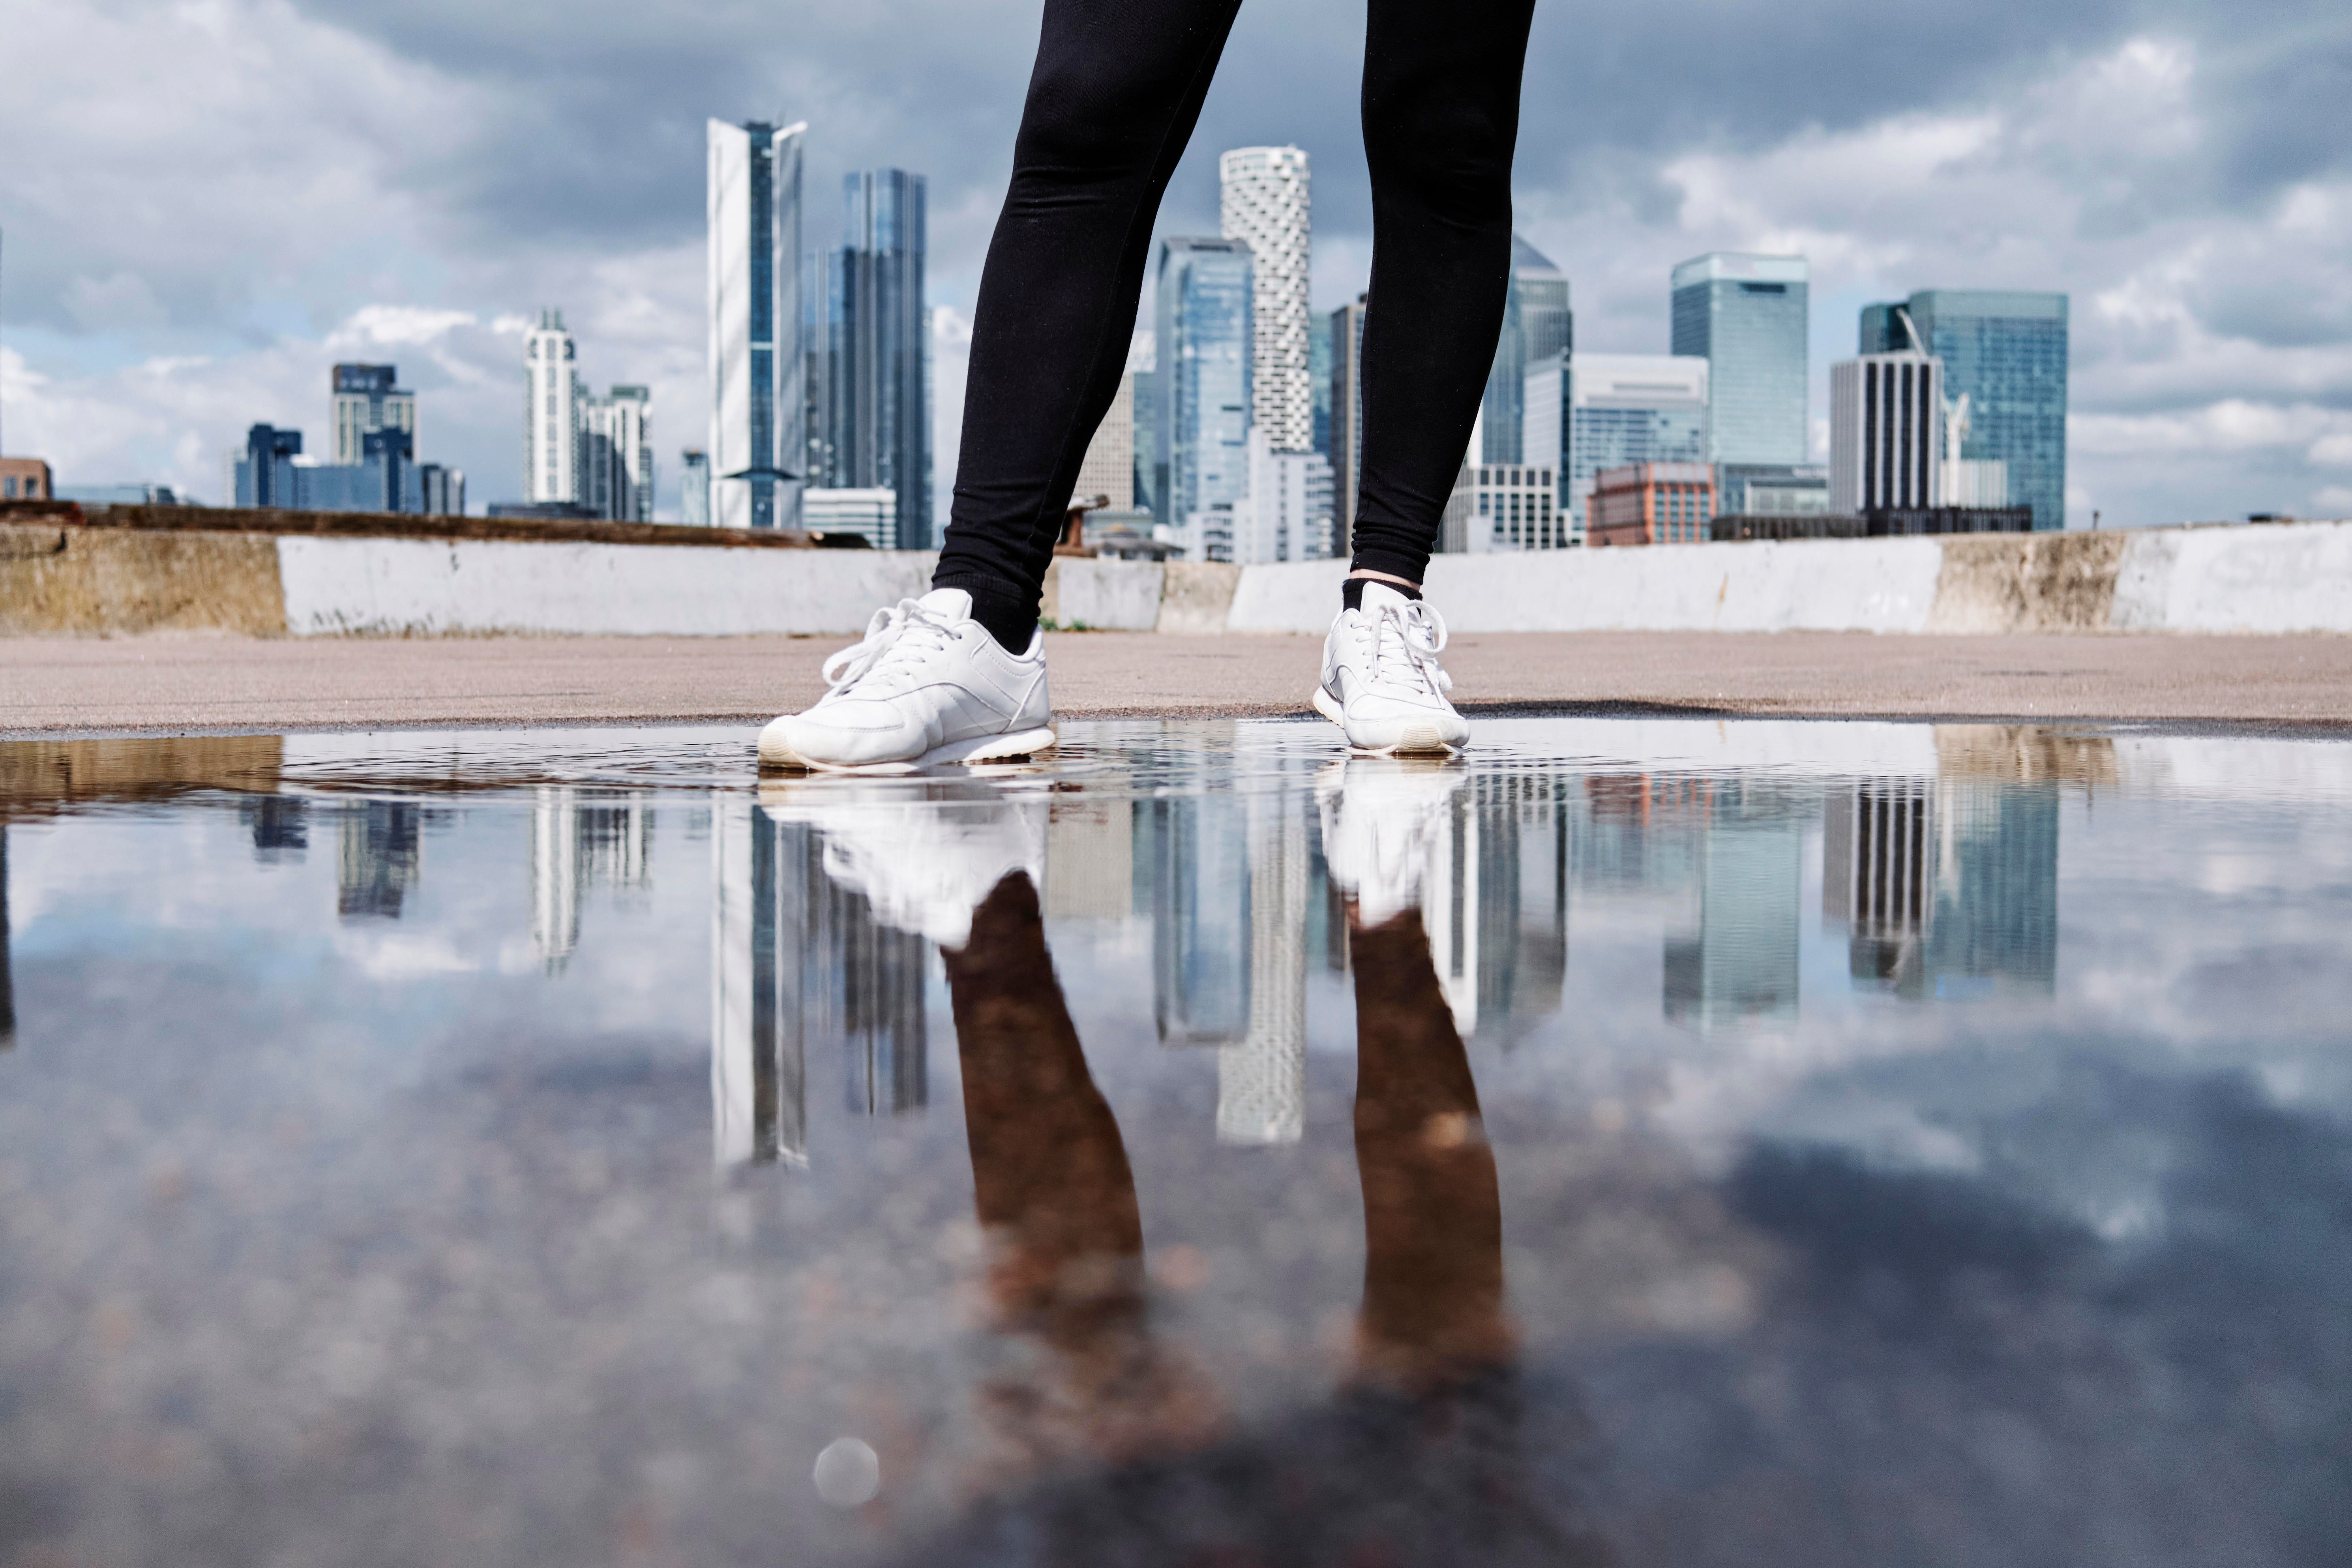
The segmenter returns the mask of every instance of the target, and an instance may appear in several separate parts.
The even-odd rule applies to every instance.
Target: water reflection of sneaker
[[[759,759],[764,764],[826,770],[903,772],[928,765],[986,761],[1031,754],[1055,746],[1041,634],[1023,655],[1009,654],[971,614],[971,595],[962,589],[944,588],[875,613],[864,640],[830,657],[823,668],[830,690],[812,709],[772,721],[760,734]]]
[[[1420,901],[1421,886],[1442,835],[1449,830],[1452,800],[1467,781],[1463,767],[1424,759],[1353,758],[1327,766],[1317,775],[1316,791],[1321,813],[1324,854],[1333,882],[1358,900],[1357,922],[1365,929],[1379,926]]]
[[[1340,611],[1327,637],[1321,682],[1312,699],[1317,710],[1343,729],[1353,749],[1379,754],[1444,754],[1465,745],[1469,728],[1446,697],[1452,683],[1437,657],[1447,642],[1444,621],[1431,605],[1375,582],[1365,584],[1360,609]]]
[[[1042,891],[1047,805],[1043,795],[1014,795],[984,784],[965,782],[811,780],[761,784],[759,798],[768,818],[781,825],[807,825],[821,834],[824,870],[835,881],[866,897],[877,921],[957,950],[969,942],[973,911],[1003,878],[1024,871]]]

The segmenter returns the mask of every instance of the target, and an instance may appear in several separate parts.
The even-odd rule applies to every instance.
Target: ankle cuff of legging
[[[1350,571],[1371,571],[1400,578],[1408,583],[1419,584],[1425,581],[1427,556],[1417,558],[1399,553],[1375,551],[1359,551],[1351,561]]]

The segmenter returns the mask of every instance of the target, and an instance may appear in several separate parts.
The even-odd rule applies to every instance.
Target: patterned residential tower
[[[1314,450],[1314,398],[1309,369],[1308,302],[1310,208],[1308,159],[1304,149],[1286,146],[1234,149],[1220,155],[1222,236],[1248,245],[1253,260],[1255,292],[1253,362],[1254,424],[1264,431],[1269,447],[1279,453]]]

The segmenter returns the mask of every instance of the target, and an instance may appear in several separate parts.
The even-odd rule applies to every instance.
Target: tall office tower
[[[708,454],[698,449],[686,448],[681,451],[680,521],[687,526],[709,526],[711,522],[710,469]]]
[[[574,502],[580,500],[582,412],[584,391],[576,374],[576,345],[563,324],[561,310],[542,309],[537,326],[526,331],[524,345],[526,405],[523,429],[523,500],[530,503]]]
[[[931,548],[930,370],[925,285],[926,184],[922,177],[887,168],[845,176],[845,244],[809,261],[811,272],[804,314],[809,483],[842,489],[889,489],[895,493],[896,534],[887,544],[908,549]]]
[[[292,460],[302,454],[302,432],[257,423],[249,428],[246,450],[232,454],[231,505],[247,508],[296,508],[299,483]]]
[[[758,121],[738,126],[712,120],[708,126],[708,359],[712,405],[710,434],[714,521],[730,527],[798,528],[807,442],[801,290],[801,202],[804,122],[780,129]]]
[[[576,499],[601,518],[628,521],[652,521],[653,458],[649,433],[650,393],[645,386],[614,385],[606,398],[587,398],[582,405],[581,458],[583,477]]]
[[[1132,826],[1133,880],[1137,903],[1151,913],[1156,1030],[1162,1043],[1183,1046],[1232,1044],[1246,1037],[1251,1008],[1251,883],[1247,853],[1246,795],[1211,793],[1137,801]]]
[[[2069,350],[2069,297],[2062,293],[1931,289],[1916,291],[1905,301],[1870,305],[1862,310],[1860,352],[1865,355],[1909,350],[1932,356],[1942,363],[1946,397],[1968,402],[1967,429],[1958,443],[1958,460],[1971,464],[2002,463],[2006,505],[2031,507],[2036,531],[2063,528]],[[1990,469],[1975,469],[1979,487],[1990,479]],[[1976,496],[1975,504],[2000,504]]]
[[[1570,353],[1559,352],[1541,359],[1530,360],[1523,381],[1521,404],[1523,459],[1528,465],[1549,468],[1556,477],[1555,512],[1565,521],[1569,515],[1569,475],[1567,461],[1570,447],[1569,408],[1571,380]],[[1564,526],[1562,543],[1569,542]]]
[[[1367,299],[1360,297],[1328,316],[1331,347],[1331,434],[1328,454],[1333,472],[1335,535],[1331,551],[1335,556],[1347,557],[1352,554],[1352,531],[1360,484],[1362,436],[1361,353]]]
[[[575,790],[542,785],[536,790],[530,819],[530,864],[532,892],[532,934],[534,952],[548,974],[562,973],[576,947],[579,934],[580,885]]]
[[[1710,363],[1706,359],[1685,356],[1573,354],[1569,356],[1568,470],[1564,491],[1569,512],[1568,542],[1585,543],[1593,479],[1601,469],[1644,462],[1706,462],[1708,443]]]
[[[1851,516],[1885,508],[1925,508],[1940,503],[1944,413],[1942,364],[1932,357],[1907,352],[1861,356],[1832,366],[1830,503],[1832,511]]]
[[[1332,349],[1333,332],[1331,318],[1328,314],[1310,317],[1308,344],[1310,391],[1312,401],[1312,449],[1328,460],[1331,454],[1332,404]]]
[[[331,418],[333,428],[333,464],[352,466],[363,461],[363,436],[387,428],[403,430],[414,437],[416,428],[416,408],[414,392],[398,387],[396,366],[339,363],[331,371]]]
[[[1306,989],[1308,862],[1306,816],[1297,796],[1267,790],[1245,797],[1249,891],[1250,983],[1246,1034],[1240,1041],[1218,1047],[1216,1138],[1223,1145],[1255,1146],[1291,1144],[1302,1140],[1306,1091]]]
[[[1140,330],[1131,342],[1127,369],[1133,400],[1134,506],[1159,519],[1164,518],[1161,501],[1167,480],[1165,458],[1160,447],[1162,384],[1158,370],[1156,333]]]
[[[1233,506],[1247,485],[1246,442],[1252,424],[1253,261],[1249,247],[1237,239],[1175,237],[1163,240],[1157,293],[1155,334],[1160,406],[1157,459],[1166,461],[1168,476],[1154,519],[1171,529],[1191,560],[1229,560]]]
[[[1525,239],[1514,234],[1510,287],[1507,296],[1506,314],[1482,404],[1483,448],[1478,460],[1486,464],[1537,463],[1557,468],[1557,453],[1528,453],[1524,447],[1523,385],[1529,368],[1570,348],[1572,333],[1569,282],[1554,265]]]
[[[338,839],[338,917],[399,919],[406,891],[417,885],[421,873],[422,808],[411,803],[368,801],[350,805],[341,812]]]
[[[1136,441],[1135,416],[1137,374],[1130,372],[1123,376],[1113,402],[1089,444],[1074,488],[1073,502],[1084,502],[1097,495],[1106,498],[1110,508],[1131,509],[1135,500]]]
[[[1808,457],[1808,264],[1804,258],[1713,253],[1679,264],[1672,273],[1672,353],[1708,360],[1712,402],[1712,433],[1706,460],[1718,463],[1802,464]]]
[[[1221,154],[1221,230],[1224,237],[1247,244],[1254,261],[1253,417],[1276,452],[1302,452],[1314,450],[1313,410],[1308,336],[1310,199],[1307,153],[1300,148],[1285,146],[1234,149]]]
[[[1330,552],[1332,490],[1329,464],[1317,453],[1276,451],[1267,444],[1263,428],[1253,428],[1248,437],[1248,484],[1244,495],[1234,506],[1231,560],[1241,565],[1327,558]]]

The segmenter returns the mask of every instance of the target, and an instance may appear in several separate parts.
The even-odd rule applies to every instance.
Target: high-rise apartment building
[[[1934,357],[1943,366],[1944,394],[1957,409],[1965,398],[1968,416],[1956,458],[1963,464],[2003,464],[1999,501],[1991,499],[1993,474],[1982,466],[1958,470],[1971,480],[1965,503],[2030,507],[2036,531],[2063,528],[2069,348],[2069,298],[2063,293],[1929,289],[1914,292],[1906,301],[1871,305],[1862,311],[1860,353],[1866,355],[1909,350]]]
[[[1252,256],[1255,289],[1252,382],[1254,423],[1264,429],[1272,450],[1301,453],[1314,449],[1308,319],[1310,199],[1307,153],[1296,146],[1240,148],[1221,154],[1221,233],[1247,246]]]
[[[1330,381],[1331,432],[1328,454],[1333,471],[1335,533],[1332,553],[1344,556],[1352,553],[1352,535],[1360,483],[1362,442],[1362,397],[1361,354],[1367,303],[1363,296],[1333,312],[1328,316],[1331,361]]]
[[[525,332],[524,347],[526,404],[523,425],[523,499],[527,504],[577,503],[582,500],[581,405],[585,395],[576,372],[576,343],[564,325],[561,310],[542,309],[537,325]]]
[[[1136,501],[1136,447],[1135,412],[1138,373],[1130,372],[1123,375],[1111,405],[1089,444],[1074,487],[1073,503],[1083,502],[1097,496],[1105,498],[1109,508],[1129,510]]]
[[[1252,254],[1246,243],[1223,238],[1171,237],[1163,242],[1157,290],[1156,338],[1160,396],[1159,453],[1167,464],[1167,479],[1155,520],[1171,531],[1190,559],[1230,560],[1232,509],[1247,487],[1247,436],[1252,426],[1254,286]]]
[[[1848,515],[1891,508],[1912,509],[1937,506],[1944,500],[1940,468],[1944,442],[1944,370],[1937,359],[1913,352],[1864,355],[1832,366],[1830,504],[1832,512]]]
[[[1525,450],[1524,388],[1528,369],[1570,348],[1572,329],[1568,280],[1550,261],[1521,237],[1515,235],[1505,320],[1482,403],[1483,448],[1478,459],[1487,465],[1533,463],[1556,467],[1557,454]]]
[[[577,499],[601,518],[629,521],[652,521],[654,460],[650,435],[650,390],[643,385],[613,385],[607,397],[584,399],[580,406],[583,424],[578,444],[583,470]]]
[[[1672,353],[1709,361],[1712,432],[1707,460],[1718,463],[1802,465],[1808,458],[1808,263],[1801,258],[1712,252],[1677,266],[1672,273]]]
[[[1568,358],[1568,470],[1565,491],[1570,542],[1584,543],[1595,476],[1602,469],[1645,462],[1706,462],[1708,457],[1710,362],[1693,356],[1573,354]]]
[[[712,120],[708,126],[708,360],[711,395],[710,456],[715,522],[732,527],[797,528],[807,445],[801,289],[801,202],[804,122],[780,129],[761,121],[737,125]]]
[[[845,244],[810,258],[803,320],[803,351],[808,368],[804,472],[809,483],[835,489],[888,489],[894,492],[895,533],[886,547],[931,548],[930,365],[925,279],[927,243],[926,182],[897,168],[853,173],[845,177]]]
[[[338,363],[331,369],[331,421],[333,427],[332,463],[351,466],[363,461],[363,438],[367,434],[389,428],[405,431],[413,439],[416,431],[416,405],[414,392],[397,386],[397,370],[392,365]]]

